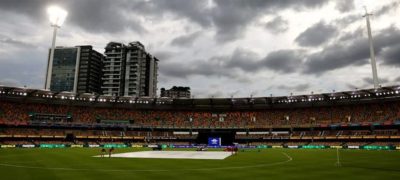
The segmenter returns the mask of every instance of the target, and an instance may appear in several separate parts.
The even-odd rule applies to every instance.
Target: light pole
[[[53,33],[52,45],[50,53],[50,56],[48,60],[47,66],[47,70],[45,84],[45,89],[48,90],[50,89],[50,85],[52,72],[53,63],[55,47],[56,39],[57,29],[61,27],[61,26],[65,20],[68,14],[68,12],[61,8],[56,6],[49,6],[47,10],[47,14],[49,15],[49,19],[52,27],[54,28]]]
[[[365,11],[365,15],[362,17],[366,17],[366,21],[368,34],[369,41],[370,55],[372,70],[373,77],[374,89],[378,89],[379,87],[379,81],[377,72],[377,68],[374,49],[373,43],[371,30],[370,23],[370,16],[373,14],[368,13],[366,6],[364,6]]]

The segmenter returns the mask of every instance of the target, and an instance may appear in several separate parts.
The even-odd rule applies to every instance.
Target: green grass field
[[[337,179],[400,179],[400,151],[378,151],[356,150],[340,150],[341,167],[336,167],[336,150],[328,149],[264,149],[259,152],[255,150],[248,150],[222,160],[193,160],[171,159],[144,159],[122,158],[92,158],[100,153],[100,149],[94,148],[36,149],[0,149],[0,178],[5,180],[12,179],[20,180],[25,179],[94,179],[99,180],[106,179],[110,180],[123,179],[204,179],[208,180],[215,179]],[[117,149],[115,153],[150,150],[144,148],[125,148]]]

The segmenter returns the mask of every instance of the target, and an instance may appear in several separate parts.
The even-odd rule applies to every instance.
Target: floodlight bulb
[[[69,13],[65,10],[57,6],[51,6],[47,8],[47,14],[48,12],[50,22],[52,26],[55,26],[60,27],[64,22],[68,14]]]

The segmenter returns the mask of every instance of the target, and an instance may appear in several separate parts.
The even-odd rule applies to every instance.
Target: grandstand
[[[207,137],[222,137],[222,145],[232,145],[236,143],[245,146],[310,146],[314,145],[333,146],[363,146],[374,145],[395,147],[400,145],[400,86],[384,87],[377,89],[366,89],[354,91],[279,97],[183,99],[155,98],[114,97],[88,94],[75,94],[64,92],[54,92],[32,89],[1,86],[0,91],[0,144],[4,146],[13,146],[51,144],[62,144],[68,146],[83,146],[111,144],[118,144],[128,146],[154,144],[183,145],[196,145],[207,144]]]

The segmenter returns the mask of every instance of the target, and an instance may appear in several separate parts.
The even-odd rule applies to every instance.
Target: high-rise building
[[[124,96],[143,97],[156,97],[157,85],[158,59],[146,52],[144,45],[136,41],[137,42],[132,42],[127,45],[122,43],[114,42],[109,42],[105,48],[105,53],[106,57],[104,61],[103,76],[103,87],[102,85],[103,94],[108,95]]]
[[[76,93],[94,93],[101,94],[102,92],[101,90],[102,64],[104,57],[102,54],[94,50],[93,50],[92,46],[77,46],[73,47],[56,47],[54,51],[54,56],[52,66],[48,65],[45,86],[45,88],[54,91],[58,92],[65,91]],[[49,62],[50,60],[50,52],[49,54]]]

